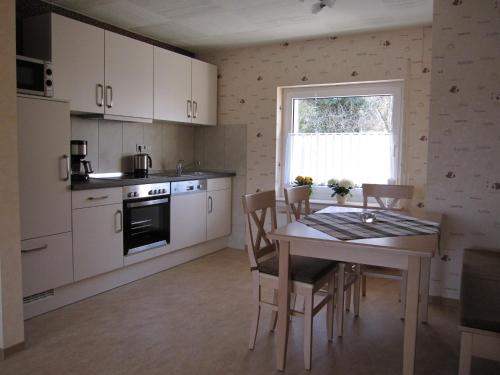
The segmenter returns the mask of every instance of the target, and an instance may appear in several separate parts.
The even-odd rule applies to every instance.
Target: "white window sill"
[[[317,211],[326,207],[331,206],[335,206],[357,208],[363,208],[363,202],[353,201],[355,202],[348,201],[344,204],[340,204],[335,200],[310,199],[310,205],[312,211]],[[277,197],[276,199],[277,203],[277,207],[280,213],[284,213],[286,209],[285,205],[285,201],[284,197]],[[368,208],[377,209],[382,209],[377,203],[373,203],[369,202],[368,204]]]

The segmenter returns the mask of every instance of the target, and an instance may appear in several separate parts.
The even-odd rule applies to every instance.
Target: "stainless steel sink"
[[[171,171],[173,172],[167,172],[155,173],[150,176],[153,177],[184,177],[201,176],[207,174],[206,172],[198,171],[189,171],[183,172],[180,176],[175,172]]]

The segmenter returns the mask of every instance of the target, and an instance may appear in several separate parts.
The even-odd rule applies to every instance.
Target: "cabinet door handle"
[[[113,104],[113,90],[112,86],[108,85],[106,87],[106,104],[107,108],[112,108]],[[108,94],[109,92],[109,96]]]
[[[212,213],[213,209],[213,198],[210,196],[208,197],[209,205],[208,213]]]
[[[197,118],[198,112],[198,110],[197,101],[193,101],[193,118]]]
[[[98,107],[102,107],[104,104],[104,88],[102,84],[97,84],[96,87],[96,103]]]
[[[92,200],[90,201],[97,200],[101,200],[109,198],[109,195],[103,195],[105,196],[92,197],[92,196],[87,198],[87,200]]]
[[[192,104],[191,100],[187,100],[187,117],[190,118],[191,118],[192,114]]]
[[[43,250],[48,248],[48,245],[46,244],[44,245],[30,249],[21,249],[21,253],[27,253],[39,251]]]
[[[69,155],[64,155],[61,157],[65,162],[65,176],[60,178],[63,181],[68,181],[70,178],[70,160],[68,156]]]
[[[123,215],[121,210],[118,210],[115,215],[115,232],[118,233],[122,232],[123,230]],[[119,228],[117,229],[116,217],[118,216],[119,214],[119,221],[118,219],[119,224]]]

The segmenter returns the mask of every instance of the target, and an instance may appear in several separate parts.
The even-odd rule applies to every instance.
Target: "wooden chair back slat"
[[[374,184],[362,184],[363,196],[363,206],[366,207],[368,206],[368,198],[371,197],[375,198],[375,199],[381,208],[390,209],[395,209],[400,200],[403,199],[411,200],[413,197],[414,189],[414,185],[396,185]],[[381,199],[384,198],[390,199],[386,202]]]
[[[266,191],[242,196],[243,209],[247,217],[247,225],[248,223],[246,245],[252,269],[258,266],[260,260],[272,252],[277,250],[275,242],[268,239],[265,228],[266,219],[268,210],[270,213],[271,229],[273,230],[277,228],[275,191]]]
[[[302,207],[304,204],[304,211],[305,215],[310,215],[309,186],[297,186],[299,187],[284,188],[284,194],[286,207],[287,219],[290,224],[294,219],[299,220],[302,214]]]

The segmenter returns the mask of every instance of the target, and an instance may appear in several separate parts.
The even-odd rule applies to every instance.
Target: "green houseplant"
[[[328,181],[328,185],[332,190],[333,192],[331,196],[333,197],[336,196],[338,204],[345,204],[348,196],[352,196],[350,192],[355,186],[351,180],[345,179],[340,180],[333,178]]]
[[[294,183],[293,181],[294,186],[308,186],[309,194],[310,196],[312,193],[313,177],[304,176],[300,176],[300,175],[295,178]]]

